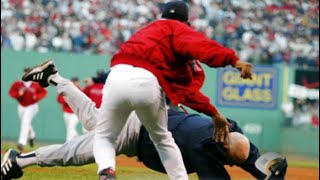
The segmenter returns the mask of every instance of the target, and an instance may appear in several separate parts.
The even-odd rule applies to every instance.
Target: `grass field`
[[[92,164],[88,165],[75,167],[40,167],[36,166],[28,167],[24,169],[24,174],[21,180],[74,180],[78,179],[85,180],[94,180],[99,178],[96,173],[97,169],[96,164]],[[122,180],[142,180],[140,179],[147,180],[159,180],[168,179],[167,175],[148,169],[144,165],[133,158],[128,158],[124,156],[117,157],[117,179]],[[6,150],[10,148],[15,148],[15,143],[9,142],[1,142],[1,160]],[[192,180],[198,179],[196,174],[192,174],[188,177]],[[36,147],[32,149],[27,147],[25,150],[27,152],[37,148],[40,145],[36,145]]]
[[[97,179],[96,171],[97,167],[94,163],[89,165],[82,166],[76,167],[46,167],[46,168],[34,166],[25,168],[24,171],[24,175],[20,180],[73,180],[77,179],[86,180],[91,180]],[[161,180],[168,179],[167,175],[156,172],[145,167],[142,163],[138,162],[133,158],[128,158],[124,156],[117,157],[117,179],[122,180]],[[287,173],[287,180],[297,180],[304,179],[313,180],[319,179],[319,159],[292,158],[288,157],[289,167]],[[235,167],[231,168],[227,166],[228,171],[230,175],[233,180],[253,180],[254,178],[246,172],[239,168]],[[5,152],[9,148],[15,148],[15,144],[11,142],[5,142],[1,141],[1,159]],[[195,173],[188,176],[190,180],[194,180],[198,179]],[[26,148],[26,152],[33,150],[29,148]],[[34,149],[38,147],[40,146],[38,145]]]

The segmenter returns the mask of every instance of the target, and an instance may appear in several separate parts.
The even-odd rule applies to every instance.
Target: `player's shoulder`
[[[94,84],[89,84],[91,85],[88,85],[83,88],[83,91],[86,91],[92,88]]]
[[[193,130],[202,129],[210,129],[212,127],[212,123],[211,119],[206,116],[204,116],[197,114],[187,114],[184,118],[184,125],[190,127],[190,129],[195,129]]]
[[[24,82],[21,80],[16,80],[12,83],[15,84],[22,84]]]
[[[104,87],[105,84],[103,83],[95,83],[94,85],[95,87],[100,89]]]
[[[21,80],[17,80],[15,81],[10,85],[13,86],[23,86],[23,81]]]
[[[149,27],[154,27],[154,26],[158,28],[161,27],[162,27],[162,29],[180,30],[188,29],[192,28],[185,23],[177,20],[169,19],[159,19],[157,20],[152,22],[146,27],[151,26]]]
[[[170,19],[160,18],[162,19],[159,19],[153,22],[156,23],[171,24],[185,26],[189,26],[187,24],[178,20]]]

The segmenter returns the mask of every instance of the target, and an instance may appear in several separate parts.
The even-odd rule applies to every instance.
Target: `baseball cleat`
[[[19,166],[16,161],[16,157],[20,154],[18,151],[11,149],[9,149],[4,156],[1,165],[1,180],[8,180],[20,178],[23,174],[23,172],[21,168]]]
[[[57,73],[58,72],[53,60],[49,60],[41,64],[35,66],[30,69],[30,71],[26,72],[22,78],[23,81],[31,81],[38,82],[40,86],[45,87],[49,86],[49,82],[48,79],[50,75],[53,75]]]
[[[114,170],[112,168],[109,168],[105,169],[101,171],[100,170],[99,176],[99,180],[116,180],[116,178]]]

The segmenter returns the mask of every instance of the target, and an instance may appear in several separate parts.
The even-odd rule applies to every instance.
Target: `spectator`
[[[98,0],[84,1],[80,0],[56,1],[33,1],[29,0],[17,1],[1,0],[1,47],[10,48],[17,50],[36,50],[42,52],[55,51],[62,52],[93,53],[110,55],[117,51],[121,44],[140,28],[155,19],[163,6],[163,2],[158,0],[148,1],[124,0],[117,1],[105,0]],[[193,0],[189,1],[191,23],[195,29],[204,33],[226,46],[230,47],[239,52],[242,59],[254,63],[290,63],[299,66],[318,67],[319,43],[319,2],[315,0],[305,1],[301,0],[291,1],[281,1],[271,0],[265,1],[243,0],[221,0],[217,1],[209,0]]]

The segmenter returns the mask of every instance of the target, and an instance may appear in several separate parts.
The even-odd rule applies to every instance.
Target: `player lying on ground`
[[[168,108],[168,114],[169,120],[168,127],[181,151],[188,173],[196,172],[200,179],[230,179],[229,175],[223,165],[237,165],[253,175],[256,179],[264,179],[266,176],[254,166],[260,155],[257,147],[250,143],[246,137],[242,135],[242,131],[235,121],[229,120],[232,125],[230,128],[230,136],[229,149],[225,149],[222,144],[215,143],[212,139],[213,126],[210,119],[196,114],[191,114],[180,112],[173,108]],[[55,166],[77,166],[94,163],[93,148],[93,142],[94,132],[90,131],[63,144],[52,145],[41,147],[33,152],[22,154],[14,150],[9,150],[5,155],[1,167],[1,173],[2,179],[7,179],[22,177],[22,169],[28,166],[37,165],[44,167]],[[133,111],[130,116],[116,143],[117,145],[117,155],[123,154],[129,157],[137,156],[146,166],[156,171],[165,173],[165,170],[161,162],[158,154],[144,127],[142,125]],[[96,122],[98,111],[94,103],[68,80],[63,78],[57,74],[49,79],[53,81],[57,91],[63,94],[65,99],[76,113],[86,129],[93,130]],[[284,168],[279,175],[284,178],[285,168]],[[49,66],[47,69],[53,68]]]

